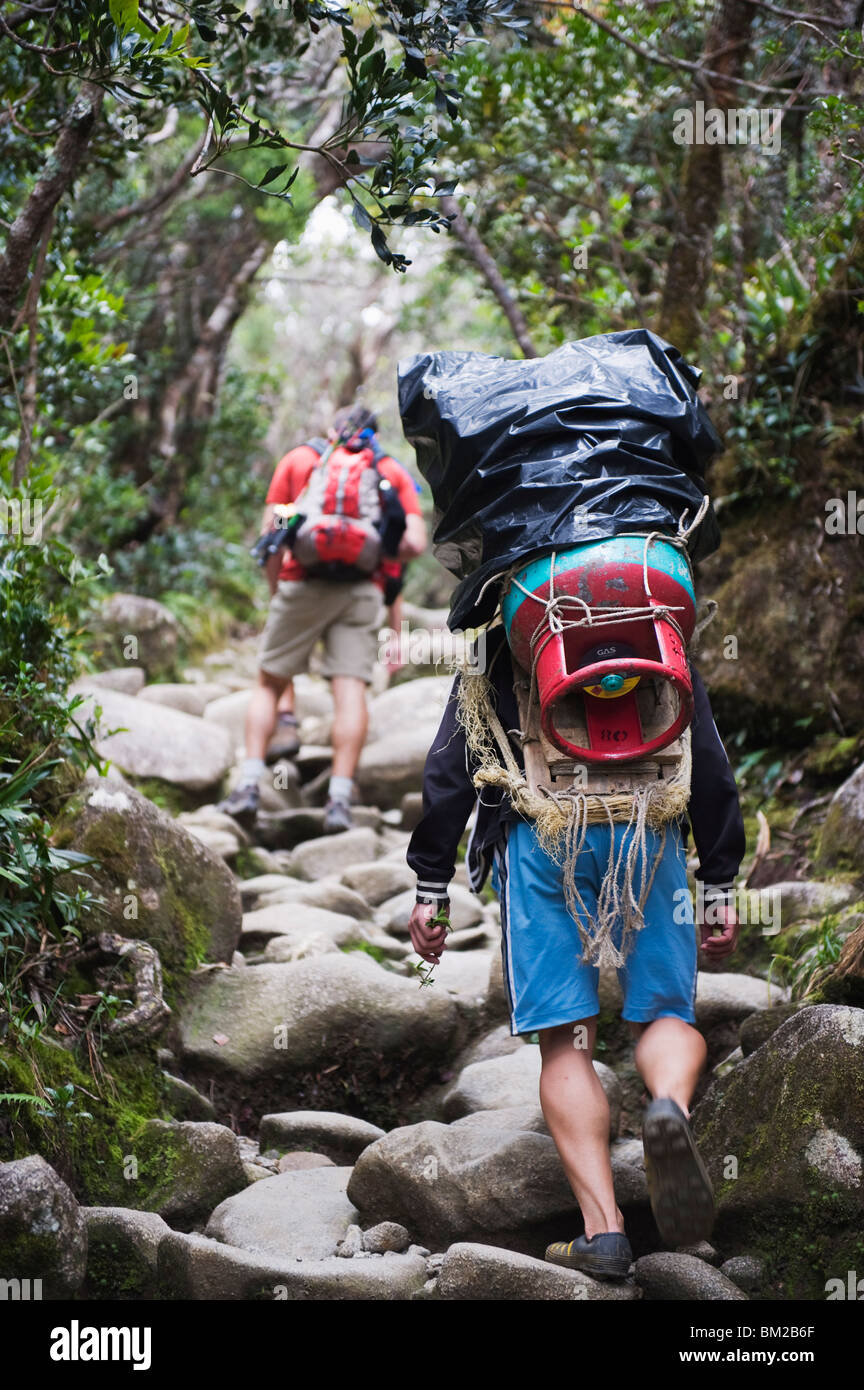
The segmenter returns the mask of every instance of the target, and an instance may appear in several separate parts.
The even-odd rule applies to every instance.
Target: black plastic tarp
[[[453,594],[449,623],[454,630],[487,622],[497,606],[499,585],[488,582],[522,559],[573,544],[607,538],[633,529],[675,532],[685,511],[691,522],[705,495],[704,466],[723,445],[696,393],[701,372],[685,362],[677,348],[641,329],[576,340],[539,359],[513,360],[472,352],[446,351],[416,355],[399,363],[399,403],[406,438],[415,446],[419,470],[430,485],[435,506],[434,551],[443,564],[462,580]],[[711,507],[688,543],[694,560],[708,555],[719,545],[719,529]]]

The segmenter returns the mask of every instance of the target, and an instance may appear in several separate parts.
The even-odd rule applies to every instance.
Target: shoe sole
[[[266,766],[272,766],[279,761],[287,759],[292,759],[296,757],[300,750],[299,742],[292,746],[283,746],[277,745],[268,749],[265,754],[264,761]]]
[[[255,827],[259,811],[259,807],[252,810],[233,812],[227,809],[222,812],[227,815],[236,822],[239,827],[245,831],[251,831]]]
[[[569,1269],[590,1274],[597,1277],[616,1278],[624,1278],[628,1274],[632,1261],[628,1259],[596,1255],[551,1256],[547,1253],[546,1262]]]
[[[660,1108],[662,1103],[655,1102],[648,1107],[643,1124],[643,1146],[652,1212],[663,1240],[674,1247],[694,1244],[709,1237],[714,1223],[714,1199],[712,1185],[692,1137],[687,1119],[678,1108]]]

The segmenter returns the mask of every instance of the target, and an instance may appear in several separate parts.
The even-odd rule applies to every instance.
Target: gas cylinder
[[[684,550],[655,534],[650,536],[628,535],[573,546],[531,560],[513,575],[502,598],[502,616],[513,656],[523,669],[535,672],[542,730],[552,745],[568,757],[591,763],[641,760],[668,746],[682,733],[692,718],[694,694],[685,652],[696,622],[696,604],[691,566]],[[663,704],[671,712],[662,727],[649,728],[645,711],[659,706],[643,693],[651,682],[667,685],[676,698]],[[573,728],[583,729],[585,742],[574,742]]]

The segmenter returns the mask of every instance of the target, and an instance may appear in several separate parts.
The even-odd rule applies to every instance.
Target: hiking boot
[[[254,824],[259,810],[260,800],[260,793],[257,785],[238,786],[217,806],[218,810],[230,816],[244,829],[251,828]]]
[[[323,824],[323,830],[325,834],[334,834],[353,828],[353,820],[349,803],[343,800],[332,798],[327,802]]]
[[[547,1262],[590,1274],[595,1277],[622,1278],[627,1275],[633,1260],[632,1250],[626,1235],[617,1232],[597,1233],[589,1240],[583,1235],[569,1242],[556,1242],[547,1248],[545,1258]]]
[[[276,730],[266,751],[264,761],[267,766],[271,766],[282,759],[295,757],[300,750],[300,741],[297,730],[298,726],[297,719],[292,715],[279,715]]]
[[[688,1121],[680,1107],[669,1098],[653,1100],[646,1110],[643,1123],[644,1162],[652,1211],[659,1231],[664,1241],[673,1248],[695,1244],[710,1237],[714,1218],[714,1202],[712,1185],[693,1139]]]

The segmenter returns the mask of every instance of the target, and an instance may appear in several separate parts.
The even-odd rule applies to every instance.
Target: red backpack
[[[379,471],[378,462],[385,454],[376,446],[369,445],[359,450],[338,446],[312,472],[301,496],[295,504],[299,518],[290,543],[294,557],[310,576],[346,580],[370,575],[377,570],[385,553],[396,549],[404,527],[404,513],[395,488]],[[327,446],[323,440],[310,440],[308,445],[323,455]],[[400,534],[394,535],[393,522]],[[401,515],[401,529],[396,513]]]

